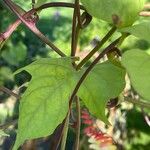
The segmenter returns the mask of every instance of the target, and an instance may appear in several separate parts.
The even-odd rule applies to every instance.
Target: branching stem
[[[58,48],[45,36],[38,30],[35,24],[35,20],[28,20],[28,18],[24,18],[22,15],[22,14],[19,13],[18,8],[17,10],[15,5],[14,7],[14,3],[10,0],[4,0],[5,4],[11,9],[13,13],[15,13],[18,17],[31,31],[42,41],[48,45],[57,53],[61,56],[63,57],[67,56]],[[33,14],[36,12],[33,8]]]
[[[106,35],[97,45],[83,60],[78,64],[77,69],[78,70],[93,56],[105,43],[113,34],[116,30],[116,27],[113,27]]]

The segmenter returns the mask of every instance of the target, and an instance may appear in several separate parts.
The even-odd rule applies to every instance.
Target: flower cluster
[[[87,110],[83,110],[81,115],[82,121],[82,122],[86,127],[84,129],[84,133],[86,136],[91,137],[97,142],[98,142],[100,147],[104,147],[105,146],[114,144],[113,143],[113,141],[112,137],[111,137],[105,133],[104,133],[96,126],[95,121],[90,115]]]

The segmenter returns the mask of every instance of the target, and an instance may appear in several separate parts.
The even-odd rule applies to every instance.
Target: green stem
[[[127,102],[132,103],[141,107],[147,108],[150,109],[150,103],[148,103],[144,101],[136,100],[129,98],[128,98],[123,99]]]
[[[81,113],[80,106],[80,102],[78,97],[76,97],[76,103],[77,117],[77,122],[76,135],[75,148],[75,150],[79,150],[80,142],[80,134],[81,120]]]
[[[69,111],[66,118],[63,130],[63,133],[61,145],[61,150],[65,150],[67,138],[68,131],[69,125],[69,123],[70,111]]]
[[[113,42],[100,53],[99,55],[91,64],[86,70],[83,74],[82,76],[76,85],[73,91],[69,101],[69,109],[71,109],[71,105],[73,100],[77,93],[81,85],[86,78],[90,72],[95,66],[99,61],[99,60],[105,56],[105,54],[106,54],[113,49],[116,45],[116,43],[117,45],[120,39],[121,38],[119,38],[117,39]]]
[[[71,56],[75,56],[77,44],[77,42],[76,42],[78,37],[76,37],[77,33],[76,35],[77,27],[76,29],[77,22],[77,18],[76,20],[77,16],[77,8],[75,7],[74,10],[73,15],[72,28],[72,35],[71,48]],[[76,6],[76,0],[75,1],[75,6]]]
[[[98,44],[84,59],[78,64],[77,69],[78,70],[93,56],[105,43],[113,34],[116,30],[118,28],[114,27],[106,34],[106,35]]]
[[[124,41],[129,35],[128,33],[122,33],[122,36],[118,44],[117,45],[119,48],[121,46]]]

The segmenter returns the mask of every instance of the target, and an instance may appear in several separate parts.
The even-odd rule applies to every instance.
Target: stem
[[[120,38],[119,38],[116,40],[103,50],[99,55],[91,64],[86,70],[76,85],[76,86],[71,96],[69,103],[70,109],[71,107],[72,102],[78,91],[81,85],[87,76],[94,67],[99,61],[100,59],[104,57],[105,53],[106,54],[114,48],[116,44],[120,41]]]
[[[70,112],[70,110],[67,115],[63,129],[63,133],[62,137],[61,148],[59,149],[64,150],[65,150],[67,138],[68,130],[69,126],[69,122]]]
[[[14,3],[10,0],[4,0],[4,1],[8,7],[13,11],[11,12],[14,12],[19,18],[32,32],[42,41],[48,45],[57,53],[61,56],[63,57],[67,56],[58,48],[46,37],[39,31],[35,25],[35,23],[32,19],[32,22],[27,20],[27,18],[25,18],[20,14],[16,8],[16,4],[15,6]],[[36,11],[34,9],[33,15]]]
[[[49,2],[51,3],[47,3],[42,5],[37,8],[35,8],[36,11],[40,11],[44,9],[46,9],[52,7],[61,7],[74,8],[75,6],[76,5],[72,3],[62,2]],[[81,5],[80,4],[80,9],[85,10],[85,8]]]
[[[76,10],[78,22],[80,28],[83,28],[81,19],[80,14],[80,9],[79,0],[74,1],[77,2],[75,4],[76,6]]]
[[[0,34],[0,50],[2,48],[4,44],[12,34],[17,28],[21,23],[21,21],[22,20],[18,19],[8,27],[6,31]],[[33,9],[29,11],[24,13],[23,17],[26,17],[24,18],[31,16],[33,13]]]
[[[121,46],[124,41],[130,34],[128,33],[122,33],[122,36],[118,44],[118,48]]]
[[[81,120],[81,113],[80,106],[80,102],[78,97],[76,97],[76,103],[77,117],[77,123],[76,136],[75,149],[75,150],[79,150],[80,142],[80,134]]]
[[[116,30],[116,27],[113,27],[106,35],[98,44],[84,59],[78,64],[77,69],[78,70],[93,56],[105,43],[113,34]]]
[[[16,125],[18,121],[18,119],[8,122],[5,122],[7,123],[0,125],[0,130],[2,130],[6,129],[10,126],[12,125]]]
[[[129,98],[128,98],[123,99],[127,102],[135,104],[141,107],[148,108],[150,109],[150,103],[144,102],[145,101],[136,100]]]
[[[147,114],[147,112],[146,114],[144,110],[141,106],[141,110],[143,114],[145,121],[150,128],[150,118]]]
[[[51,141],[51,150],[58,150],[61,140],[63,132],[62,133],[64,125],[65,121],[65,119],[59,126],[58,124],[58,128],[57,126],[54,132],[50,137]]]
[[[35,11],[39,11],[50,7],[63,7],[74,8],[75,6],[75,4],[62,2],[53,2],[45,4],[44,4],[37,8],[36,7],[34,11],[33,10],[33,9],[30,10],[21,17],[25,17],[25,18],[30,16],[35,13],[33,12]],[[40,36],[39,38],[45,43],[51,47],[51,48],[56,50],[57,52],[58,48],[54,45],[53,44],[53,43],[44,36],[43,37],[42,33],[40,33],[36,36]],[[21,21],[19,20],[15,21],[19,24],[17,24],[16,29],[21,23]],[[85,10],[83,6],[81,5],[80,4],[80,9]],[[64,54],[60,53],[60,55],[65,56]],[[4,0],[7,5],[9,5],[6,3],[8,2]],[[1,48],[3,44],[2,42],[1,46]],[[10,36],[12,33],[9,35]],[[9,1],[8,3],[10,3]],[[16,24],[15,22],[14,24]],[[34,3],[34,0],[33,1]]]
[[[32,2],[32,9],[34,9],[35,4],[35,0],[31,0]]]
[[[7,93],[8,95],[12,95],[13,96],[17,99],[21,98],[20,97],[19,95],[13,92],[7,88],[5,87],[0,87],[0,91]]]
[[[75,56],[76,50],[77,45],[75,44],[78,43],[74,41],[78,40],[76,38],[76,29],[77,31],[76,27],[77,23],[76,16],[77,18],[77,14],[76,11],[77,13],[76,7],[74,9],[73,15],[72,28],[72,35],[71,48],[71,56]],[[76,6],[76,0],[75,1],[75,6]]]

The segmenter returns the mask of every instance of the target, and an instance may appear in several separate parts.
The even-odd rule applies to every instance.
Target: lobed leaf
[[[23,68],[17,71],[16,74],[23,70],[25,70],[31,74],[32,78],[27,89],[23,95],[20,103],[18,128],[17,139],[13,150],[17,150],[18,147],[26,140],[47,136],[53,133],[55,129],[64,119],[68,111],[69,101],[71,95],[77,83],[85,70],[75,71],[72,66],[72,62],[70,58],[64,58],[54,59],[47,58],[43,59],[39,59],[30,65]],[[114,98],[118,96],[124,87],[124,80],[125,72],[123,68],[116,66],[110,62],[104,62],[106,63],[99,64],[94,68],[86,79],[81,86],[77,94],[83,101],[91,113],[106,123],[108,123],[107,119],[105,115],[105,107],[107,102],[110,98]]]
[[[18,126],[17,139],[15,145],[13,149],[16,150],[26,140],[47,136],[53,133],[56,127],[62,122],[66,115],[68,111],[68,106],[70,94],[71,94],[74,88],[76,83],[75,71],[72,67],[70,58],[62,59],[53,59],[47,58],[45,59],[41,59],[24,68],[20,69],[17,73],[20,71],[25,70],[31,74],[32,78],[27,89],[22,97],[20,104],[19,113],[19,119]]]

